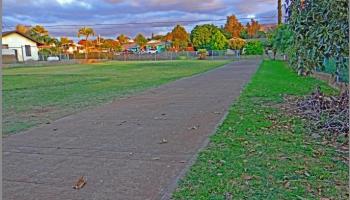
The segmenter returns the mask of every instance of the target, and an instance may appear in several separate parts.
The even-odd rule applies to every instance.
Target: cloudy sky
[[[89,25],[94,28],[97,34],[106,37],[113,38],[122,33],[126,34],[132,37],[138,33],[142,33],[148,36],[152,34],[162,34],[171,30],[174,25],[178,23],[184,25],[189,32],[196,24],[213,23],[219,26],[225,23],[224,19],[228,15],[235,14],[244,24],[248,21],[247,17],[254,17],[262,23],[275,23],[277,19],[277,0],[83,0],[3,0],[3,29],[8,30],[12,29],[17,24],[32,25],[39,24],[43,25],[49,30],[50,34],[57,37],[66,36],[76,38],[78,28],[85,25]]]

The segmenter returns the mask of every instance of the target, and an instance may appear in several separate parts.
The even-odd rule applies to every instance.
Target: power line
[[[58,28],[71,27],[69,28],[77,27],[90,26],[88,27],[105,26],[117,26],[136,25],[148,25],[167,24],[186,23],[190,23],[209,22],[214,22],[227,20],[227,18],[222,18],[220,19],[208,19],[192,20],[188,20],[168,21],[164,21],[144,22],[136,22],[116,23],[108,23],[102,24],[104,23],[86,24],[65,24],[47,25],[43,26],[46,28],[50,28],[50,29],[54,28]],[[259,21],[265,20],[268,19],[273,19],[277,17],[275,16],[264,16],[262,17],[257,17],[253,18],[249,17],[245,17],[237,18],[238,20],[249,19],[253,19]],[[12,25],[8,25],[4,27],[13,28],[17,26]],[[103,28],[109,28],[107,27],[100,27]],[[263,20],[258,20],[258,19],[262,19]]]

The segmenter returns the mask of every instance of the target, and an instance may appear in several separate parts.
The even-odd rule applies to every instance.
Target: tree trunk
[[[85,45],[85,59],[88,59],[88,48],[87,50],[88,42],[88,36],[86,36]]]
[[[282,0],[278,0],[278,24],[281,24],[282,22]]]

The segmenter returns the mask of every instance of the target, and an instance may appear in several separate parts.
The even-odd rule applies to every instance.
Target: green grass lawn
[[[15,133],[29,128],[39,124],[46,123],[50,121],[89,107],[110,101],[117,97],[130,94],[161,85],[180,78],[197,74],[223,65],[231,61],[203,61],[193,60],[191,61],[125,62],[111,62],[95,64],[75,65],[40,67],[31,67],[9,68],[3,69],[3,134]]]
[[[172,198],[185,200],[194,199],[212,200],[239,199],[259,200],[266,199],[270,200],[293,199],[349,199],[348,187],[349,167],[341,161],[334,148],[323,145],[309,137],[303,128],[303,121],[296,117],[288,116],[279,109],[277,105],[283,101],[283,95],[294,95],[298,96],[308,94],[318,85],[328,94],[337,93],[320,81],[307,77],[299,77],[288,68],[284,63],[276,61],[264,61],[252,80],[246,87],[238,100],[231,108],[227,117],[216,133],[211,137],[209,146],[200,152],[196,162],[191,168],[174,193]]]

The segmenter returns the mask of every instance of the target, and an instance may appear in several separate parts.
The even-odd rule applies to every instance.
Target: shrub
[[[229,47],[234,50],[240,50],[246,45],[246,41],[244,39],[238,38],[233,38],[229,40]]]
[[[199,59],[202,60],[206,59],[208,53],[206,49],[199,49],[198,51]]]
[[[302,0],[293,0],[287,9],[288,17],[288,25],[293,37],[291,37],[291,46],[287,50],[291,65],[297,70],[299,74],[308,74],[317,67],[321,66],[324,59],[333,58],[339,61],[339,67],[348,69],[345,64],[341,60],[349,55],[349,27],[348,0],[335,0],[331,1],[327,0],[310,0],[306,1]]]
[[[253,41],[249,41],[245,46],[245,54],[248,55],[262,55],[264,51],[263,49],[263,45],[261,41],[257,40],[251,40]]]

